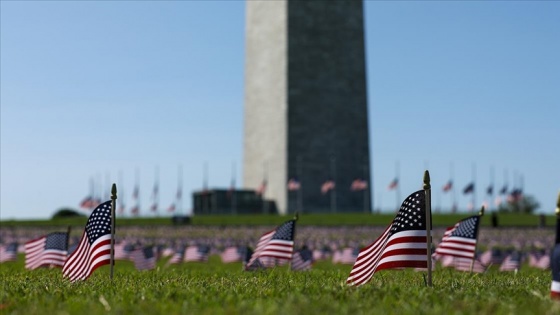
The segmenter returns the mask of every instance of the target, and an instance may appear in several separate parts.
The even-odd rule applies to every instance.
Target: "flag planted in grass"
[[[438,259],[443,256],[461,257],[466,258],[474,259],[477,241],[478,230],[481,216],[477,215],[462,220],[453,226],[446,229],[441,242],[437,248],[436,247],[435,255]]]
[[[277,262],[280,261],[289,261],[292,259],[294,240],[295,224],[296,220],[289,220],[275,229],[262,235],[252,256],[246,266],[251,266],[257,260],[265,258],[270,262],[270,258]],[[246,270],[250,270],[252,268],[246,268]]]
[[[15,261],[17,260],[17,253],[18,245],[15,241],[11,243],[6,245],[0,245],[0,262]]]
[[[204,262],[208,261],[209,253],[210,249],[209,246],[201,245],[194,245],[192,246],[188,246],[185,251],[183,261],[186,262]]]
[[[112,209],[111,200],[101,204],[93,211],[88,220],[80,241],[77,248],[68,258],[63,267],[63,276],[73,282],[79,280],[85,280],[99,267],[110,263],[111,235],[111,226],[112,218],[111,213]]]
[[[291,264],[291,269],[294,271],[298,271],[309,270],[312,268],[313,260],[313,253],[306,247],[305,247],[300,250],[295,253],[294,253]]]
[[[32,270],[44,266],[55,266],[62,267],[66,260],[68,252],[68,233],[64,232],[55,232],[30,241],[25,243],[25,268]]]
[[[133,251],[131,255],[131,259],[133,262],[137,270],[147,270],[154,269],[156,264],[156,257],[152,246],[146,246],[148,247],[139,248]]]
[[[428,263],[427,254],[426,207],[425,192],[423,189],[408,196],[402,204],[400,209],[393,221],[376,241],[361,250],[346,282],[352,285],[361,285],[367,283],[372,277],[375,272],[385,269],[403,268],[407,267],[416,268],[427,268]]]
[[[500,266],[500,271],[515,271],[519,270],[521,263],[521,253],[517,251],[515,251],[510,254],[506,256],[506,257]]]

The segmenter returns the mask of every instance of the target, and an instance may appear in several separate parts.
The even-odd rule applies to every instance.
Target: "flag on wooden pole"
[[[409,267],[414,268],[428,268],[427,236],[426,223],[432,218],[426,218],[426,202],[425,198],[426,194],[424,190],[420,190],[409,195],[403,202],[400,209],[395,218],[376,241],[361,250],[347,280],[348,284],[357,286],[367,283],[372,277],[377,272],[384,269],[392,269]]]
[[[95,270],[101,266],[109,264],[111,259],[111,252],[112,210],[111,201],[106,201],[98,206],[91,214],[86,225],[77,249],[68,257],[63,267],[63,276],[73,282],[79,280],[86,280]]]

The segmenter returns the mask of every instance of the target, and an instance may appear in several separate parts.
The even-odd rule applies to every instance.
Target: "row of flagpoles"
[[[488,209],[500,206],[504,201],[513,202],[523,199],[524,180],[522,175],[514,174],[513,188],[508,187],[507,171],[504,171],[504,181],[500,189],[495,188],[494,179],[494,171],[491,167],[490,183],[485,190],[485,196],[482,204]],[[183,213],[183,197],[182,168],[179,166],[177,188],[173,201],[165,210],[169,213]],[[153,186],[150,198],[149,212],[157,216],[164,209],[160,206],[159,175],[159,170],[156,166]],[[133,216],[140,216],[141,206],[139,175],[139,171],[136,169],[134,189],[133,187],[131,206],[128,213]],[[331,212],[336,212],[336,179],[331,176],[324,181],[319,188],[323,195],[327,195],[331,200]],[[92,210],[104,199],[108,199],[108,195],[96,197],[94,180],[90,178],[90,193],[80,203],[80,208]],[[476,167],[473,163],[473,179],[467,183],[461,191],[465,195],[470,195],[472,199],[467,206],[468,210],[473,211],[477,205]],[[440,193],[451,195],[451,212],[456,212],[458,209],[455,183],[453,179],[453,166],[451,165],[450,179],[441,187]],[[364,210],[370,209],[367,203],[369,199],[370,185],[363,177],[357,177],[347,189],[364,192]],[[287,191],[297,193],[297,203],[298,209],[303,209],[303,200],[301,190],[303,184],[298,177],[290,177],[286,185]],[[398,209],[401,200],[399,166],[397,161],[396,166],[396,176],[387,186],[387,191],[395,191],[396,202],[395,209]],[[256,194],[264,197],[268,183],[265,174],[262,182],[255,189]],[[120,198],[117,207],[117,214],[124,215],[127,211],[124,198]],[[202,187],[203,192],[208,190],[208,167],[205,163]],[[236,190],[235,168],[235,163],[232,168],[233,173],[229,190]],[[378,209],[382,208],[381,192],[377,194],[377,204],[373,207]],[[438,201],[436,209],[441,209],[439,192],[437,196]],[[123,182],[122,171],[119,175],[119,182]]]

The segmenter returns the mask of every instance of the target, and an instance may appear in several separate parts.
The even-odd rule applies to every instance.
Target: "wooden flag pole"
[[[115,183],[112,184],[111,195],[111,201],[112,199],[111,206],[111,237],[110,258],[110,277],[111,281],[113,279],[114,269],[114,256],[115,234],[115,211],[117,195],[117,188]]]
[[[426,218],[427,243],[427,276],[428,274],[427,281],[427,286],[432,287],[432,259],[431,254],[432,250],[431,227],[431,189],[429,172],[427,169],[424,174],[423,182],[424,182],[423,188],[425,192]]]
[[[297,222],[299,218],[299,212],[296,211],[295,215],[294,216],[293,220]],[[289,269],[292,270],[292,263],[294,252],[294,250],[292,250],[292,258],[289,263]],[[295,229],[295,225],[294,223],[293,239],[295,240],[295,235],[296,231]],[[295,241],[294,242],[295,245]]]
[[[478,241],[478,236],[480,228],[480,225],[481,219],[485,212],[485,208],[486,207],[482,206],[479,212],[479,218],[477,230],[475,237],[475,245],[473,258],[471,262],[470,271],[471,274],[473,271],[474,264],[476,257],[476,253]]]

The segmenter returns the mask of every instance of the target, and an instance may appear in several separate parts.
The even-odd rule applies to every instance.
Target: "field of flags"
[[[550,285],[550,295],[553,299],[560,298],[560,198],[558,202],[556,230],[548,228],[519,229],[509,228],[480,228],[480,219],[484,214],[484,207],[478,215],[468,217],[447,228],[431,227],[429,183],[426,188],[410,194],[403,202],[393,221],[386,227],[297,227],[298,216],[270,229],[263,227],[160,227],[146,228],[124,227],[115,234],[114,202],[108,201],[100,204],[92,212],[80,237],[73,236],[70,229],[66,232],[58,231],[37,235],[41,230],[0,231],[0,261],[3,265],[18,260],[18,252],[24,256],[26,273],[39,269],[60,269],[63,279],[69,283],[84,282],[100,267],[106,265],[110,268],[110,281],[113,281],[113,268],[121,261],[130,261],[138,271],[158,270],[189,263],[207,264],[211,255],[220,257],[221,264],[238,264],[243,273],[287,268],[292,271],[312,271],[316,265],[330,264],[351,267],[345,281],[348,287],[365,287],[382,271],[410,269],[417,273],[428,274],[424,279],[426,286],[432,286],[432,277],[437,277],[445,268],[483,276],[489,271],[509,273],[515,276],[527,270],[549,270],[553,273]]]

